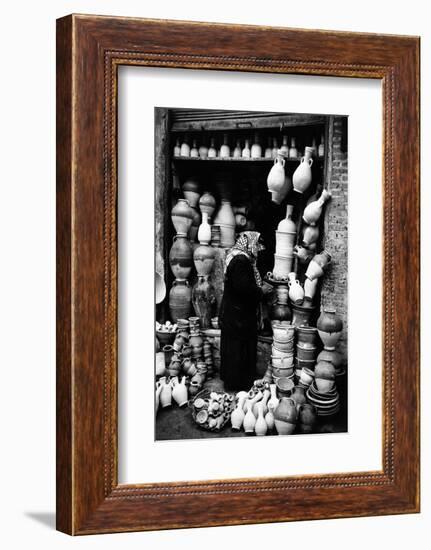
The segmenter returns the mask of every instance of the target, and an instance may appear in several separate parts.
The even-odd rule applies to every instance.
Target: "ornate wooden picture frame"
[[[82,534],[254,523],[419,512],[419,38],[413,37],[137,19],[72,15],[57,21],[57,529],[70,534]],[[383,87],[383,177],[384,195],[383,336],[383,408],[382,471],[251,479],[124,485],[118,483],[117,392],[117,69],[121,65],[256,72],[380,79]]]

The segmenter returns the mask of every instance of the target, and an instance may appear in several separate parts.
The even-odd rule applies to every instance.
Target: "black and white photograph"
[[[347,432],[348,312],[348,116],[279,112],[214,110],[155,107],[155,135],[155,440],[190,439]]]

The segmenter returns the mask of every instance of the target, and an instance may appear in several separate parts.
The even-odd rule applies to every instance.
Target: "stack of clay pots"
[[[315,327],[305,326],[299,326],[296,330],[297,334],[296,353],[296,375],[300,378],[302,385],[309,386],[314,376],[314,370],[316,362],[319,340],[317,329]]]
[[[331,359],[337,360],[337,355],[335,351],[336,345],[341,335],[343,325],[342,321],[336,314],[335,308],[322,308],[322,311],[317,322],[317,330],[324,347],[323,351],[319,355],[319,359],[315,367],[314,375],[314,379],[307,392],[308,401],[315,407],[319,416],[330,416],[336,414],[339,409],[339,396],[336,385],[336,378],[337,370]]]
[[[276,248],[274,258],[274,266],[272,274],[275,280],[287,280],[288,276],[292,269],[293,253],[296,237],[296,226],[292,219],[293,205],[287,205],[286,218],[281,220],[276,231]]]
[[[273,322],[273,340],[271,358],[271,372],[274,382],[281,378],[288,379],[293,379],[294,373],[294,348],[295,330],[292,325],[279,322]]]

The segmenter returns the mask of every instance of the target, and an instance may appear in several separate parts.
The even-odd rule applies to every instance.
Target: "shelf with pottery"
[[[218,157],[208,158],[177,156],[173,156],[173,161],[210,162],[240,162],[263,163],[274,163],[274,158],[267,158],[263,157],[257,158],[230,157]],[[292,158],[286,157],[284,160],[291,163],[298,163],[301,161],[301,157]],[[323,156],[319,157],[315,157],[315,160],[321,161],[325,160]]]

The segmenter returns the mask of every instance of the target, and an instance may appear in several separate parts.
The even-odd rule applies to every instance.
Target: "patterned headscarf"
[[[260,236],[260,232],[250,231],[244,231],[246,232],[241,232],[237,238],[236,242],[227,255],[226,259],[225,274],[229,264],[234,257],[238,255],[243,255],[249,258],[252,264],[252,265],[257,286],[262,286],[262,280],[256,265],[256,262],[259,251],[264,250],[264,245],[259,242]]]

